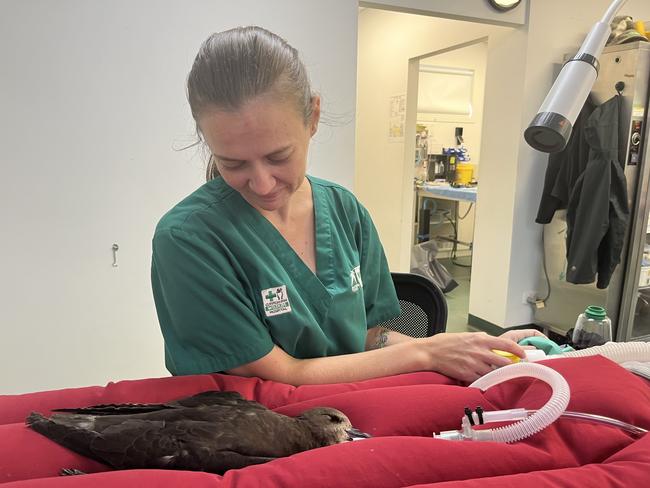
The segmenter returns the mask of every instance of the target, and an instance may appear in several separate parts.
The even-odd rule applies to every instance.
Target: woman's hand
[[[521,331],[510,331],[499,337],[491,336],[484,332],[450,333],[442,333],[423,339],[417,339],[429,355],[431,365],[430,369],[465,382],[471,382],[484,375],[496,368],[510,364],[510,360],[493,352],[493,349],[509,352],[520,357],[525,357],[524,349],[515,342],[512,337],[536,335],[529,331],[519,330]]]
[[[533,336],[546,337],[545,335],[538,331],[534,329],[517,329],[508,331],[498,337],[509,339],[517,343],[525,338]],[[533,346],[520,346],[524,349],[537,349]]]

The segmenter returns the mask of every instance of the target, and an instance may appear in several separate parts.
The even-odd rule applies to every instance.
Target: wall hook
[[[622,93],[625,87],[625,83],[622,81],[618,81],[615,85],[615,89],[618,94],[618,95],[622,95]]]
[[[112,246],[113,256],[113,261],[112,265],[113,267],[117,267],[118,266],[117,261],[117,252],[119,249],[119,248],[118,244],[114,243]]]

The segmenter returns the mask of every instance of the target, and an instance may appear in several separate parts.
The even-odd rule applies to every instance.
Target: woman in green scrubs
[[[305,174],[309,141],[317,130],[320,114],[320,98],[311,91],[305,68],[296,50],[275,34],[253,26],[214,34],[201,45],[188,78],[188,97],[199,135],[211,152],[207,182],[173,208],[159,222],[153,239],[152,284],[157,311],[165,343],[166,365],[172,374],[196,374],[222,371],[238,375],[258,377],[296,385],[353,381],[420,370],[433,370],[468,381],[510,361],[490,351],[497,348],[521,356],[524,350],[514,341],[539,332],[528,330],[507,333],[498,338],[482,333],[439,334],[426,339],[414,339],[377,325],[399,314],[400,309],[382,247],[368,212],[346,188]]]

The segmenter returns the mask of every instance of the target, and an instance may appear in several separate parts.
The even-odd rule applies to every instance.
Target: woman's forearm
[[[513,339],[519,340],[519,336],[535,335],[536,331],[527,331],[508,332],[506,337],[493,337],[483,332],[471,333],[440,333],[431,337],[414,339],[400,334],[394,340],[403,340],[390,346],[362,352],[342,355],[308,359],[295,359],[276,345],[265,357],[228,371],[229,373],[245,376],[253,376],[294,385],[351,382],[391,375],[419,371],[435,371],[466,382],[470,382],[498,367],[510,364],[510,360],[494,352],[495,349],[509,352],[522,358],[526,353]]]
[[[430,368],[429,352],[416,341],[406,341],[389,347],[357,353],[326,357],[307,359],[297,359],[290,356],[280,348],[274,347],[271,352],[261,359],[240,367],[232,369],[229,373],[244,376],[257,376],[261,378],[294,385],[351,382],[391,375],[423,370]]]
[[[374,378],[428,369],[430,362],[426,351],[416,343],[411,341],[395,344],[390,347],[372,350],[359,353],[337,356],[300,360],[292,368],[292,376],[297,380],[296,384],[321,383],[333,383],[359,381]]]
[[[382,326],[377,326],[372,328],[368,329],[366,338],[365,349],[367,351],[381,348],[397,344],[415,340],[412,337],[405,335]]]

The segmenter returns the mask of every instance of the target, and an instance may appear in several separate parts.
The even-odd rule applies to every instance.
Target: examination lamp
[[[615,15],[626,0],[615,0],[611,4],[601,20],[593,26],[576,54],[564,64],[557,78],[536,115],[524,133],[525,140],[532,148],[548,153],[561,151],[566,145],[573,129],[573,125],[585,102],[597,77],[599,67],[598,60],[611,32],[610,25]]]

